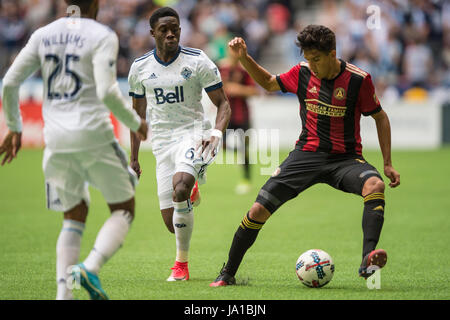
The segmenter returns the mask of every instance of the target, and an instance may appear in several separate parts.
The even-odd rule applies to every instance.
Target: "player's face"
[[[156,46],[161,50],[165,52],[173,52],[178,50],[181,29],[178,21],[175,17],[169,16],[160,18],[156,24],[154,29],[151,30],[151,35],[155,38]]]
[[[304,50],[304,56],[307,61],[311,69],[317,77],[317,78],[322,79],[327,78],[332,70],[332,64],[335,59],[335,51],[333,50],[328,53],[324,52],[314,49],[310,50]]]

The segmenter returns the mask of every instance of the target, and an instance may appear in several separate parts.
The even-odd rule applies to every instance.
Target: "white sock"
[[[82,235],[85,227],[84,223],[73,220],[65,219],[63,222],[63,226],[57,241],[56,250],[56,261],[57,293],[56,300],[64,300],[73,299],[72,291],[67,287],[67,279],[70,275],[69,267],[77,264],[79,258]]]
[[[173,219],[173,223],[175,231],[177,252],[176,261],[181,262],[188,262],[188,255],[193,228],[194,220],[193,209],[190,200],[179,202],[173,202],[174,208]]]
[[[128,211],[122,210],[117,210],[112,212],[111,216],[104,224],[98,233],[94,247],[86,259],[83,263],[87,270],[93,273],[98,274],[104,263],[113,256],[116,251],[121,247],[128,232],[132,220],[132,216]]]

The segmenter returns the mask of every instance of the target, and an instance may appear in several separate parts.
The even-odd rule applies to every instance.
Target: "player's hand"
[[[245,41],[240,37],[235,37],[228,43],[229,51],[232,56],[239,59],[245,57],[247,54],[247,47]]]
[[[385,176],[389,178],[391,182],[389,185],[390,187],[394,188],[400,185],[400,174],[391,166],[385,166],[384,169]]]
[[[148,126],[145,119],[141,119],[141,124],[137,131],[136,132],[137,137],[142,141],[145,141],[147,138],[148,130]]]
[[[211,134],[211,137],[207,140],[203,140],[201,145],[199,146],[198,147],[196,151],[198,152],[198,148],[201,147],[200,153],[203,159],[203,163],[207,163],[213,158],[217,155],[222,139],[222,133],[219,129],[214,129]]]
[[[209,139],[211,140],[203,141],[202,146],[202,151],[203,149],[202,155],[204,159],[208,159],[208,160],[213,157],[215,157],[218,151],[218,147],[221,141],[221,139],[215,136],[213,136]]]
[[[4,153],[6,154],[5,155],[1,163],[2,167],[5,163],[10,163],[13,159],[17,157],[17,154],[20,149],[21,145],[21,132],[16,132],[8,131],[8,132],[2,143],[0,147],[0,156]]]
[[[141,168],[140,167],[139,161],[137,160],[131,159],[130,163],[130,167],[135,171],[138,177],[139,179],[142,172]]]

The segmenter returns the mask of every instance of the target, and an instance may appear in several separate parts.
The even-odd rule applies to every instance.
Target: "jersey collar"
[[[346,67],[346,62],[344,60],[340,59],[338,60],[341,62],[340,67],[340,71],[334,78],[330,79],[323,79],[329,81],[334,81],[336,79],[345,71]]]
[[[157,52],[156,47],[154,51],[154,56],[157,62],[164,66],[168,66],[169,65],[177,59],[181,51],[181,46],[179,46],[177,52],[173,58],[170,61],[166,62],[162,61],[157,55],[156,50]]]

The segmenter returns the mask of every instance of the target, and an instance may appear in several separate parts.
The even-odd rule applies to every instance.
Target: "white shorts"
[[[112,143],[92,150],[69,153],[53,153],[49,150],[45,148],[43,162],[43,168],[46,186],[47,206],[50,210],[66,212],[76,206],[83,200],[89,205],[90,200],[88,184],[100,190],[103,196],[108,204],[122,203],[134,197],[135,192],[134,188],[137,183],[137,177],[133,170],[128,166],[126,153],[116,141]]]
[[[198,141],[192,136],[187,136],[179,142],[171,145],[157,153],[154,153],[156,160],[156,173],[158,196],[161,210],[173,207],[173,202],[172,198],[173,190],[173,177],[176,172],[184,172],[191,175],[202,184],[206,182],[206,172],[207,166],[213,162],[214,158],[207,163],[203,162],[202,160],[196,152],[197,146],[202,141]]]

